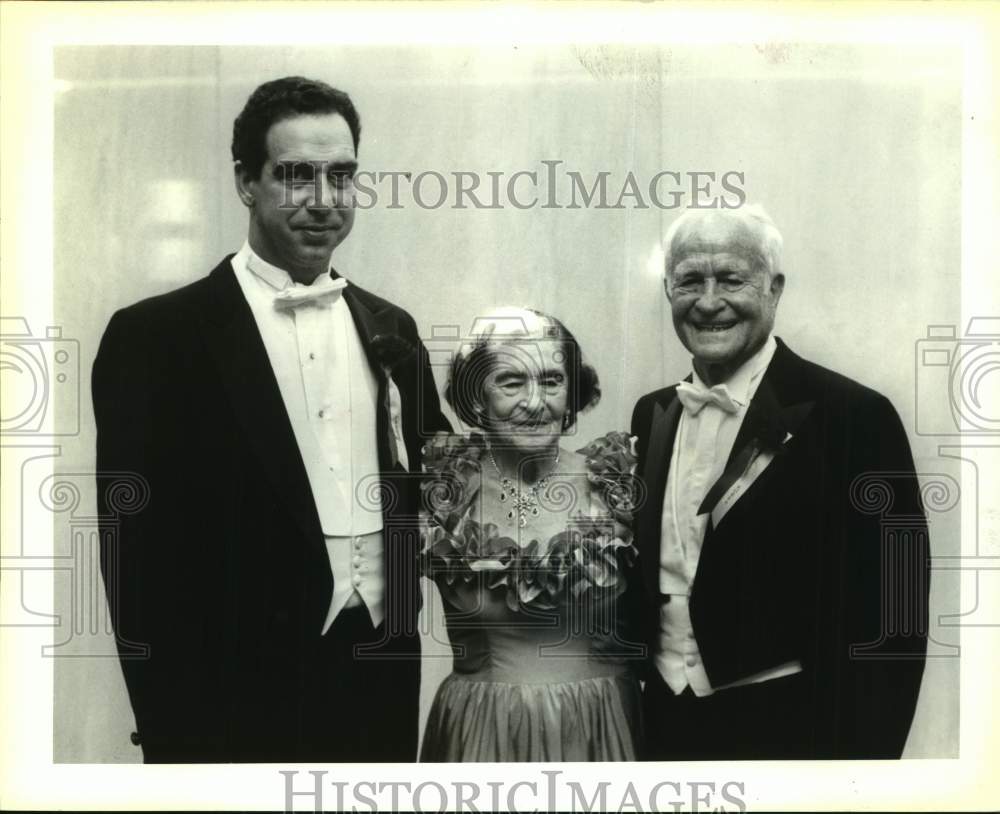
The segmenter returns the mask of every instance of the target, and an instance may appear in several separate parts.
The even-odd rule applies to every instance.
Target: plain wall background
[[[961,101],[960,54],[924,48],[792,45],[655,48],[599,45],[536,48],[390,47],[69,47],[57,50],[55,125],[55,303],[57,324],[81,346],[80,434],[64,442],[56,470],[76,484],[80,501],[57,511],[55,548],[88,561],[87,578],[55,576],[66,642],[56,662],[54,756],[56,762],[138,761],[124,685],[105,623],[92,534],[94,433],[88,377],[101,334],[115,309],[201,277],[245,239],[246,215],[233,190],[229,145],[233,119],[258,83],[292,73],[320,78],[350,92],[362,116],[361,168],[376,171],[544,172],[543,160],[559,160],[588,181],[607,170],[612,201],[631,170],[642,189],[657,172],[742,172],[747,201],[763,203],[784,233],[786,284],[775,330],[795,351],[886,393],[901,413],[921,473],[960,475],[956,462],[937,456],[937,440],[915,433],[916,397],[925,383],[914,345],[932,325],[959,323]],[[528,305],[557,315],[573,331],[603,380],[604,399],[578,424],[580,442],[611,429],[627,429],[633,404],[641,394],[682,378],[691,363],[672,330],[657,265],[659,238],[680,209],[454,209],[454,183],[450,199],[438,210],[419,208],[403,186],[400,209],[387,209],[387,185],[378,206],[358,213],[353,232],[333,257],[343,275],[409,310],[426,338],[445,325],[467,332],[475,316],[496,303]],[[958,575],[934,572],[932,593],[932,646],[907,756],[955,756],[958,748],[957,632],[933,624],[940,614],[958,613]],[[450,660],[434,593],[429,592],[422,718]],[[958,511],[930,512],[934,555],[960,553]],[[946,395],[920,403],[938,422],[950,422]]]

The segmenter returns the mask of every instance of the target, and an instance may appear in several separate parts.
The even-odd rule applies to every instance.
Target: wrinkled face
[[[267,132],[268,157],[258,178],[254,178],[239,164],[236,169],[236,183],[240,196],[251,212],[249,239],[251,247],[265,260],[286,270],[297,280],[308,283],[328,269],[332,252],[349,233],[354,223],[354,194],[353,179],[358,165],[349,125],[339,113],[298,116],[276,122]]]
[[[726,381],[766,340],[773,328],[776,309],[783,287],[783,274],[770,275],[755,238],[743,224],[721,217],[704,219],[690,230],[676,235],[672,249],[673,269],[666,286],[676,332],[681,341],[694,357],[695,367],[702,379],[710,385]]]
[[[493,349],[491,369],[484,383],[481,407],[485,426],[490,432],[494,444],[523,452],[541,451],[555,443],[562,432],[563,418],[567,411],[569,386],[562,343],[554,340],[525,341],[502,344]]]

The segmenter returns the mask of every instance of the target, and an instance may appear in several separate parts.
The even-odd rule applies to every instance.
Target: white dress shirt
[[[655,661],[659,672],[674,693],[679,695],[688,685],[697,696],[709,695],[721,687],[713,688],[702,664],[689,613],[688,599],[697,568],[709,514],[698,515],[698,509],[709,490],[722,474],[748,407],[776,350],[776,341],[770,335],[764,345],[725,382],[725,388],[738,409],[732,414],[716,404],[707,403],[694,416],[686,409],[682,410],[672,451],[661,518],[659,591],[671,599],[661,605],[659,641]],[[797,672],[801,668],[794,662],[725,686],[735,686]],[[709,389],[694,371],[692,386],[702,390]]]
[[[384,618],[384,591],[382,517],[380,502],[368,499],[379,473],[376,430],[377,381],[366,357],[346,301],[339,294],[317,302],[304,303],[292,309],[275,307],[275,294],[297,285],[286,271],[263,260],[245,243],[231,261],[235,275],[260,331],[305,467],[323,531],[334,584],[333,598],[321,631],[326,632],[341,609],[364,602],[376,627]],[[260,432],[274,431],[262,426]]]

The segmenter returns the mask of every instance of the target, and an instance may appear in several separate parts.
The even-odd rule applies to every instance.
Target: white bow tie
[[[276,294],[274,298],[274,306],[280,310],[289,310],[294,309],[306,303],[319,304],[336,299],[347,285],[347,280],[339,276],[336,280],[326,274],[312,284],[307,286],[296,283],[287,287]]]
[[[727,413],[734,414],[738,412],[739,406],[730,394],[726,384],[716,385],[709,389],[702,389],[688,382],[680,382],[677,387],[677,396],[683,406],[692,416],[697,415],[705,405],[715,405]]]

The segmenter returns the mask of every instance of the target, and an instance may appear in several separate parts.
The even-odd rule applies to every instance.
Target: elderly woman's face
[[[563,431],[563,419],[568,407],[568,379],[562,343],[554,340],[526,340],[502,344],[493,349],[491,370],[484,383],[481,407],[486,426],[499,446],[507,446],[523,451],[539,450],[551,444]]]

